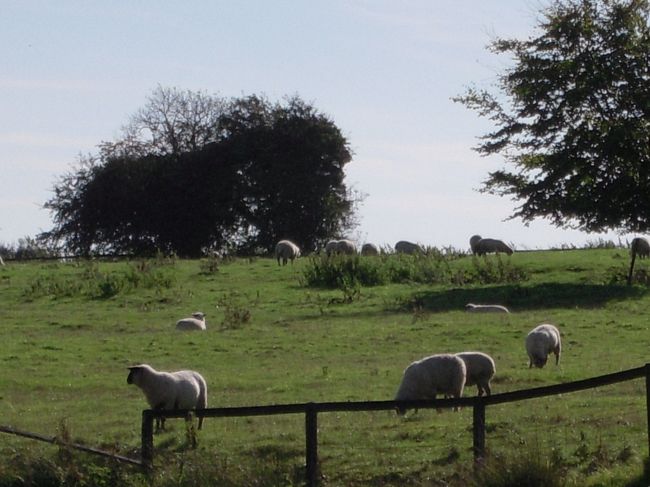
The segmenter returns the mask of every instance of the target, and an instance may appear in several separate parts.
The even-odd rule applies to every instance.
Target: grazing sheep
[[[336,253],[338,241],[336,240],[331,240],[326,243],[325,250],[327,256],[329,256],[335,253]]]
[[[398,253],[411,254],[420,253],[424,253],[424,249],[419,245],[411,242],[405,241],[398,241],[395,245],[395,252]]]
[[[435,399],[437,394],[448,395],[457,398],[461,398],[466,378],[466,365],[462,359],[452,354],[436,354],[411,363],[406,369],[395,397],[395,401],[406,400]],[[405,408],[398,408],[398,414],[402,415],[406,412]]]
[[[525,340],[526,351],[529,357],[529,369],[533,366],[541,368],[546,364],[548,356],[552,351],[555,354],[557,366],[559,363],[561,352],[561,338],[559,330],[555,326],[548,324],[541,324],[529,332]]]
[[[468,312],[489,312],[506,313],[510,313],[507,307],[500,305],[479,305],[471,303],[465,304],[465,310]]]
[[[471,250],[473,254],[477,254],[477,246],[478,242],[483,238],[479,235],[473,235],[470,239],[469,241]]]
[[[462,352],[455,355],[461,358],[465,364],[466,368],[466,379],[465,386],[477,385],[478,391],[478,395],[481,396],[485,393],[487,396],[491,395],[490,381],[496,372],[494,360],[487,354],[480,352]]]
[[[1,256],[0,257],[0,264],[1,266],[5,266],[5,264]]]
[[[356,245],[353,241],[346,239],[338,240],[336,247],[336,252],[340,254],[349,255],[353,255],[357,253]]]
[[[642,259],[650,256],[650,243],[645,238],[637,237],[632,240],[631,249],[632,255],[635,255]]]
[[[187,331],[200,330],[206,330],[205,314],[201,312],[194,312],[191,317],[185,318],[178,321],[177,320],[176,327],[177,330]]]
[[[300,256],[300,249],[297,245],[292,242],[288,240],[281,240],[276,244],[275,251],[275,255],[279,266],[282,259],[282,265],[286,265],[289,259],[293,263],[294,260]]]
[[[475,254],[480,256],[489,253],[498,253],[502,252],[511,255],[514,251],[506,244],[500,240],[486,238],[482,238],[477,242],[475,244]]]
[[[127,378],[127,384],[134,384],[142,390],[150,407],[155,410],[192,409],[201,410],[207,408],[207,385],[203,377],[198,372],[190,370],[183,370],[175,372],[159,372],[147,364],[141,364],[129,367],[129,374]],[[156,429],[164,429],[165,418],[157,418]],[[202,428],[203,418],[199,416],[198,429]]]
[[[361,249],[361,254],[365,256],[374,256],[379,255],[380,251],[379,247],[377,245],[370,243],[364,243]]]

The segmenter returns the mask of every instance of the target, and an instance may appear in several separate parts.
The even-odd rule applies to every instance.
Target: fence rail
[[[194,412],[199,417],[233,417],[260,416],[284,414],[305,414],[305,431],[306,485],[315,487],[318,483],[318,413],[392,410],[398,407],[427,409],[432,408],[473,407],[473,451],[475,460],[481,460],[485,455],[486,428],[485,415],[487,406],[584,390],[645,377],[648,442],[648,450],[650,455],[650,363],[640,367],[582,380],[529,389],[507,392],[488,396],[447,399],[399,401],[378,401],[303,403],[257,406],[211,408]],[[141,452],[143,464],[149,468],[153,468],[153,426],[155,417],[182,418],[188,416],[189,410],[149,410],[142,411],[142,445]]]

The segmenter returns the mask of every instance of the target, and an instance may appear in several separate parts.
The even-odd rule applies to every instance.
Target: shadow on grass
[[[648,293],[647,289],[635,286],[558,283],[544,283],[531,286],[522,286],[517,284],[473,289],[458,289],[424,292],[417,294],[410,300],[402,304],[407,307],[417,306],[430,311],[440,312],[455,310],[463,310],[467,303],[482,304],[499,304],[504,305],[515,311],[544,308],[597,308],[603,306],[608,302],[640,298]]]

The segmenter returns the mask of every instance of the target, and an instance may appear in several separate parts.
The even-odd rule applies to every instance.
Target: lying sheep
[[[462,359],[466,367],[466,377],[465,386],[477,385],[478,395],[481,396],[485,393],[488,397],[491,393],[490,382],[496,371],[494,360],[487,354],[480,352],[462,352],[455,355]]]
[[[365,256],[374,256],[379,255],[380,251],[379,247],[377,245],[370,243],[364,243],[361,249],[361,254]]]
[[[411,254],[420,253],[424,253],[424,249],[419,245],[411,242],[405,241],[398,241],[395,245],[395,252],[398,253]]]
[[[204,410],[207,406],[207,385],[203,377],[198,372],[190,370],[183,370],[175,372],[159,372],[147,364],[141,364],[129,367],[129,374],[127,378],[127,384],[134,384],[142,390],[151,409],[158,410],[188,409]],[[164,429],[165,418],[156,418],[156,430]],[[199,416],[198,429],[202,428],[203,418]]]
[[[461,398],[466,379],[466,365],[462,359],[452,354],[436,354],[411,363],[406,369],[395,397],[395,401],[429,399],[435,399],[437,394],[447,395],[457,398]],[[397,413],[402,415],[406,412],[406,408],[398,407]]]
[[[353,241],[346,239],[338,240],[336,247],[336,253],[340,254],[349,255],[353,255],[357,253],[356,245]]]
[[[507,307],[500,305],[484,305],[469,303],[465,305],[465,310],[468,312],[489,312],[506,313],[510,313]]]
[[[282,259],[282,265],[286,265],[289,259],[293,263],[295,259],[300,256],[300,249],[297,245],[292,242],[288,240],[281,240],[276,244],[275,251],[275,255],[279,266]]]
[[[642,259],[650,256],[650,243],[645,238],[637,237],[632,240],[631,247],[631,251],[632,255],[635,255]]]
[[[548,324],[541,324],[529,332],[525,340],[526,351],[529,357],[529,369],[533,366],[540,368],[544,367],[551,352],[555,354],[557,366],[559,363],[561,352],[561,338],[559,330],[555,326]]]
[[[191,317],[185,318],[178,321],[177,320],[176,327],[177,330],[187,331],[200,330],[206,330],[205,314],[201,312],[194,312]]]
[[[510,255],[514,252],[509,246],[502,241],[494,239],[486,238],[481,238],[475,245],[475,254],[480,256],[484,255],[488,253],[498,253],[502,252]]]

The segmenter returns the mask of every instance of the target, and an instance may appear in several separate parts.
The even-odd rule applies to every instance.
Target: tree
[[[490,173],[481,190],[492,194],[509,195],[523,202],[510,218],[520,217],[525,223],[542,216],[559,227],[574,227],[587,231],[614,229],[634,232],[647,230],[650,226],[650,33],[648,26],[649,7],[647,0],[557,0],[545,11],[539,25],[540,34],[527,40],[497,39],[489,46],[496,54],[511,54],[515,64],[498,77],[499,97],[484,90],[470,89],[456,100],[492,120],[497,128],[483,136],[477,150],[483,155],[500,154],[515,170],[503,169]]]
[[[292,238],[305,250],[312,250],[329,237],[354,226],[354,197],[345,185],[343,168],[351,159],[348,143],[333,121],[296,96],[274,105],[262,97],[252,96],[235,100],[214,102],[204,95],[159,89],[149,101],[148,110],[141,110],[124,131],[124,139],[100,145],[100,155],[83,157],[76,171],[66,174],[55,187],[54,197],[44,205],[54,213],[55,228],[39,236],[44,241],[61,242],[66,250],[77,253],[128,253],[141,255],[160,251],[195,257],[210,249],[252,252],[269,251],[281,238]],[[194,109],[208,113],[207,106],[213,109],[211,117],[195,116]]]

